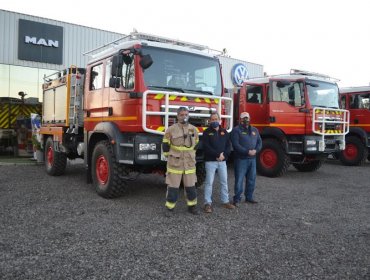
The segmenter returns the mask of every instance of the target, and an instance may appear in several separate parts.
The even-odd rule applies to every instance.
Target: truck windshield
[[[153,65],[144,71],[144,81],[146,86],[150,89],[177,90],[183,92],[187,92],[197,94],[221,95],[222,89],[219,63],[217,59],[212,57],[202,56],[196,54],[183,52],[175,50],[157,48],[153,47],[143,46],[143,54],[150,54],[153,60]]]
[[[319,81],[306,81],[306,85],[308,93],[308,97],[310,101],[311,106],[313,107],[317,106],[320,107],[335,108],[339,108],[338,88],[336,84]]]

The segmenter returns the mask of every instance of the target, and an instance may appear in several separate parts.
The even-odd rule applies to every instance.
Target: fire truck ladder
[[[78,130],[80,121],[80,117],[79,115],[81,102],[80,97],[81,99],[81,80],[82,82],[81,76],[78,72],[78,70],[76,66],[71,66],[69,70],[70,72],[69,76],[70,80],[68,81],[69,85],[68,86],[70,87],[68,91],[70,96],[69,101],[69,112],[68,116],[69,124],[69,128],[67,129],[67,133],[71,133],[78,134]]]

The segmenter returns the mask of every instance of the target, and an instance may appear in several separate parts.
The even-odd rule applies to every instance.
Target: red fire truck
[[[356,87],[340,88],[340,98],[341,108],[346,109],[350,111],[350,125],[349,132],[346,136],[346,145],[345,150],[337,153],[338,157],[343,164],[351,166],[362,165],[367,159],[370,160],[370,106],[369,102],[370,98],[370,86],[366,86],[364,87]]]
[[[328,154],[345,148],[345,136],[348,132],[349,114],[347,110],[339,109],[339,96],[337,84],[327,76],[306,71],[292,70],[290,74],[252,79],[245,81],[235,97],[235,120],[241,111],[248,111],[251,115],[251,124],[259,129],[263,142],[263,147],[257,157],[257,169],[259,174],[270,177],[276,177],[285,174],[291,162],[298,171],[314,171],[320,168],[322,161]]]
[[[140,173],[165,172],[165,162],[161,152],[161,144],[165,129],[176,121],[176,110],[181,106],[187,106],[190,112],[190,122],[197,127],[200,135],[206,127],[211,112],[219,112],[228,129],[232,129],[232,98],[223,97],[223,84],[219,59],[207,47],[176,40],[135,32],[110,44],[106,50],[93,50],[90,54],[96,51],[85,69],[74,67],[47,77],[43,86],[43,110],[41,134],[43,138],[46,172],[51,175],[62,175],[65,171],[67,159],[83,158],[86,166],[88,182],[92,182],[98,194],[106,198],[120,196],[132,180]],[[197,168],[198,184],[203,183],[205,170],[201,162],[202,152],[197,150]]]

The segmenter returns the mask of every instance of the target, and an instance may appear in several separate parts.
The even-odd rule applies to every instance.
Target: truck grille
[[[189,122],[193,125],[199,127],[203,127],[208,126],[208,121],[209,117],[205,117],[194,116],[194,114],[209,114],[210,117],[211,112],[216,112],[216,108],[209,108],[201,106],[186,106],[189,110]],[[177,109],[181,106],[174,105],[170,105],[169,108],[169,112],[177,114]],[[177,120],[176,116],[173,116],[169,117],[169,125],[173,124],[173,123],[177,122]],[[165,111],[165,107],[163,104],[161,107],[161,111],[163,112]],[[163,116],[162,120],[162,124],[164,125],[165,119]]]

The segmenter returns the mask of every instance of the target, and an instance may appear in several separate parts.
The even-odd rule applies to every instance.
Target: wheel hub
[[[107,183],[109,176],[109,165],[106,159],[103,155],[101,155],[97,158],[96,163],[96,172],[97,178],[100,184],[104,185]]]
[[[347,159],[351,160],[356,158],[358,154],[358,150],[356,146],[352,144],[347,144],[345,149],[344,154]]]
[[[54,154],[52,146],[51,148],[50,146],[47,150],[47,155],[46,153],[47,161],[48,165],[51,166],[52,166],[54,159]]]
[[[266,149],[262,151],[260,156],[261,160],[261,162],[264,168],[272,168],[277,165],[278,160],[277,155],[275,151],[271,149]]]

